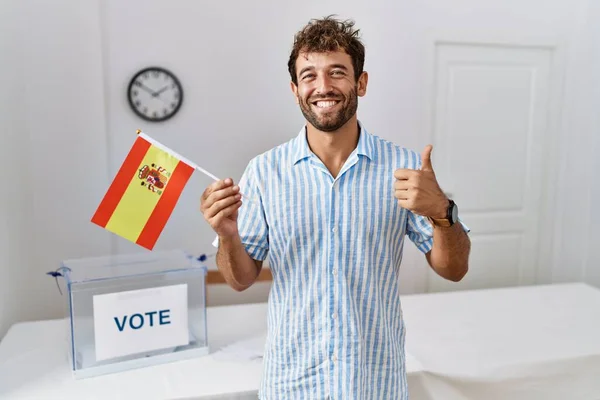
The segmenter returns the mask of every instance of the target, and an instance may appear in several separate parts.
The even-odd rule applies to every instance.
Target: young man
[[[408,399],[404,357],[405,332],[400,303],[398,277],[405,236],[409,237],[426,256],[430,265],[440,276],[453,281],[460,281],[467,271],[470,242],[464,226],[458,221],[456,205],[444,195],[437,182],[430,158],[431,146],[426,147],[422,155],[371,135],[357,118],[357,98],[366,95],[368,76],[363,70],[364,48],[351,21],[342,22],[329,18],[310,22],[296,37],[288,64],[293,94],[307,122],[295,138],[251,160],[237,186],[229,179],[215,183],[206,189],[201,200],[201,211],[218,236],[217,265],[228,283],[240,292],[253,284],[268,253],[273,280],[268,306],[268,332],[264,358],[264,374],[259,395],[261,399],[368,399],[373,398]],[[242,204],[240,192],[254,200]]]

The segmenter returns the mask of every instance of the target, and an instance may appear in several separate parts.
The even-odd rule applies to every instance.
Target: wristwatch
[[[449,199],[449,203],[446,214],[446,217],[441,219],[436,219],[429,217],[428,218],[433,225],[437,226],[446,227],[450,227],[455,224],[458,220],[458,208],[453,200]]]

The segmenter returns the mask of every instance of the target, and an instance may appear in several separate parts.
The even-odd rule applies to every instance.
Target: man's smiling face
[[[300,53],[296,61],[297,80],[299,84],[292,83],[292,89],[303,114],[307,121],[317,129],[324,132],[332,132],[338,130],[356,114],[358,103],[357,97],[364,95],[366,84],[366,76],[365,72],[356,82],[351,57],[346,52],[342,51],[313,53]]]

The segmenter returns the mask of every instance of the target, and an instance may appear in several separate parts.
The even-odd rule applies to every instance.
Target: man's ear
[[[360,97],[366,95],[368,80],[368,74],[365,70],[360,76],[358,80],[357,87],[357,95]]]
[[[296,103],[299,104],[298,91],[297,85],[292,81],[290,81],[290,87],[294,95]]]

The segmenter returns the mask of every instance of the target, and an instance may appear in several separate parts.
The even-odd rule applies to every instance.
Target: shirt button
[[[332,271],[332,272],[334,276],[337,275],[337,268],[334,268]]]
[[[334,320],[337,319],[337,313],[333,313],[332,317]]]
[[[332,232],[335,233],[337,229],[334,227],[333,229],[332,227]]]
[[[337,360],[337,358],[334,354],[332,357],[332,361],[335,363]]]

